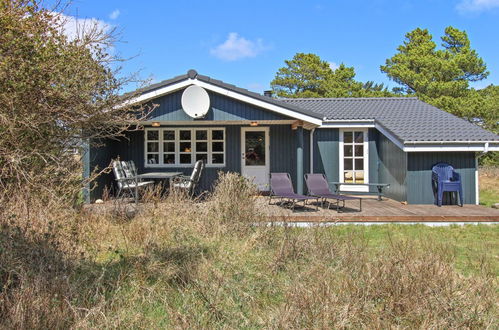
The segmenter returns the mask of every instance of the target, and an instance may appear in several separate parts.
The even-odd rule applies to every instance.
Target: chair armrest
[[[191,182],[190,176],[180,175],[172,178],[171,181],[172,183],[185,182]]]

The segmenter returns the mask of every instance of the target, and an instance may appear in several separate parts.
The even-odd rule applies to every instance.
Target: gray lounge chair
[[[282,203],[283,200],[291,201],[292,205],[291,207],[294,211],[295,206],[297,202],[302,201],[305,208],[307,201],[311,200],[315,200],[317,202],[316,209],[318,209],[319,198],[317,197],[308,196],[297,194],[294,192],[291,179],[289,173],[271,173],[270,182],[271,191],[269,197],[269,204],[271,204],[272,198],[280,198]]]
[[[324,202],[328,201],[328,208],[329,210],[331,203],[327,200],[332,199],[336,201],[336,209],[339,213],[340,205],[340,201],[344,202],[342,207],[345,207],[345,201],[350,200],[359,200],[359,212],[363,211],[362,210],[362,199],[358,197],[349,196],[345,195],[339,195],[331,193],[327,180],[324,174],[305,174],[305,180],[307,187],[309,195],[319,197],[321,200],[321,208]]]
[[[116,197],[119,198],[120,196],[127,197],[132,197],[136,199],[139,197],[135,195],[136,188],[142,189],[143,188],[153,184],[153,181],[149,181],[139,182],[137,176],[133,174],[128,165],[124,162],[117,161],[113,161],[112,165],[113,167],[113,173],[117,184],[118,190]],[[125,166],[122,165],[125,163]]]
[[[184,191],[188,194],[192,196],[194,195],[197,186],[201,177],[204,167],[204,160],[200,160],[196,162],[191,176],[177,176],[172,179],[171,184],[171,189],[179,190]]]

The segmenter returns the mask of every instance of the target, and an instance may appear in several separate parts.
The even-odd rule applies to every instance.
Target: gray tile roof
[[[379,98],[309,98],[275,99],[214,79],[208,76],[198,74],[196,70],[189,70],[187,73],[134,91],[135,94],[143,94],[189,79],[196,79],[272,104],[318,119],[329,120],[373,120],[391,133],[402,142],[415,141],[426,141],[430,142],[451,141],[459,142],[474,141],[490,141],[499,142],[499,136],[465,120],[459,118],[415,98],[407,97]]]
[[[424,102],[412,97],[395,97],[391,98],[311,98],[281,99],[282,102],[294,105],[323,115],[325,120],[361,120],[369,119],[374,120],[397,137],[401,142],[414,141],[494,141],[499,142],[499,136],[467,121],[450,114]]]

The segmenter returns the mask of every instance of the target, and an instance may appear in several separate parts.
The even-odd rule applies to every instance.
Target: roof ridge
[[[329,100],[342,101],[363,100],[420,100],[416,97],[337,97],[335,98],[278,98],[278,100],[286,101],[303,100],[313,100],[311,101],[320,100]]]

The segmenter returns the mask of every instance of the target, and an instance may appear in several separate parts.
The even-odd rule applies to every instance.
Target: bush
[[[54,202],[44,203],[50,198],[31,198],[28,203],[23,199],[0,210],[0,328],[96,328],[127,327],[150,328],[180,327],[187,328],[335,328],[420,328],[495,327],[497,311],[497,262],[493,259],[496,255],[497,227],[454,227],[442,229],[420,228],[421,238],[411,234],[410,227],[384,227],[378,231],[359,227],[320,227],[306,228],[252,226],[261,219],[255,205],[254,187],[237,174],[221,174],[213,193],[204,199],[194,200],[175,194],[163,198],[153,193],[144,204],[139,205],[133,218],[122,217],[114,209],[126,206],[112,204],[88,205],[79,211]],[[474,233],[473,247],[492,248],[492,259],[481,252],[469,256],[473,261],[472,272],[466,276],[456,269],[456,262],[470,248],[454,247],[463,242],[456,235],[461,232]],[[380,245],[370,242],[368,230],[377,234],[397,232],[399,237],[383,236]],[[442,243],[445,237],[451,244]]]

